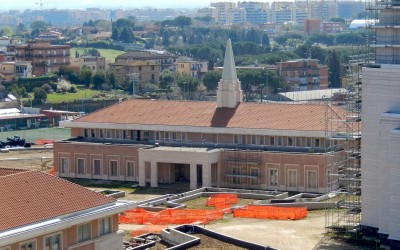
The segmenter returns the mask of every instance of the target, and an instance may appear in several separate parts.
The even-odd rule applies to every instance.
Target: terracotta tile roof
[[[18,169],[4,168],[0,168],[0,177],[3,176],[9,175],[22,172],[27,171],[27,170],[22,169]]]
[[[115,199],[107,197],[57,177],[51,176],[38,171],[21,171],[23,172],[0,176],[0,232],[9,229],[29,224],[46,220],[60,216],[87,209],[115,202]]]
[[[112,123],[123,124],[159,125],[180,126],[211,127],[241,128],[260,129],[289,130],[318,131],[325,131],[325,123],[326,105],[320,104],[289,104],[267,103],[240,103],[236,109],[222,108],[217,108],[215,102],[180,101],[156,100],[142,100],[136,99],[119,103],[77,119],[73,122]],[[343,113],[341,109],[334,108],[338,114]]]

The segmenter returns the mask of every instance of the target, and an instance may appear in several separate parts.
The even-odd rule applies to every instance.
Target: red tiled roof
[[[121,124],[159,125],[180,126],[211,127],[241,128],[260,129],[291,130],[316,131],[324,131],[326,122],[325,118],[327,106],[322,104],[289,104],[267,103],[241,103],[235,109],[225,108],[217,108],[215,102],[180,101],[156,100],[142,100],[136,99],[119,103],[77,119],[73,122],[111,123]],[[342,113],[338,108],[336,113]]]
[[[115,202],[115,199],[96,193],[80,186],[57,177],[51,176],[38,171],[21,171],[23,172],[0,176],[0,232],[5,230],[46,220],[75,212]]]
[[[4,168],[0,168],[0,177],[3,176],[9,175],[22,172],[27,171],[27,170],[22,169],[18,169]]]

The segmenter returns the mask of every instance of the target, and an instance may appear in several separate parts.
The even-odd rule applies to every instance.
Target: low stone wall
[[[173,228],[171,229],[166,229],[161,231],[161,236],[164,241],[174,246],[167,249],[175,249],[173,250],[182,249],[186,249],[200,244],[200,240],[199,238],[185,233],[186,232],[179,231]]]

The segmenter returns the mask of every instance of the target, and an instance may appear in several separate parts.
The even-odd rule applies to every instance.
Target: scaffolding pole
[[[344,91],[333,99],[327,101],[326,106],[326,127],[325,134],[327,142],[326,146],[327,186],[326,191],[330,198],[337,206],[333,208],[327,208],[325,211],[325,224],[327,231],[331,230],[345,232],[350,232],[356,229],[361,220],[361,152],[360,148],[361,142],[361,73],[362,66],[369,60],[369,54],[351,57],[346,67],[347,72]],[[331,151],[332,147],[337,150]]]

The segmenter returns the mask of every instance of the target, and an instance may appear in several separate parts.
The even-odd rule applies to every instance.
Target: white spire
[[[231,41],[230,38],[227,42],[226,47],[224,63],[222,77],[218,84],[217,97],[217,108],[233,108],[237,107],[237,105],[243,101],[243,94],[241,89],[241,85],[239,80],[237,77],[236,68],[232,48]]]
[[[223,68],[222,79],[226,81],[232,81],[237,80],[237,75],[236,70],[233,53],[231,41],[232,40],[228,39],[226,46],[224,62]]]

